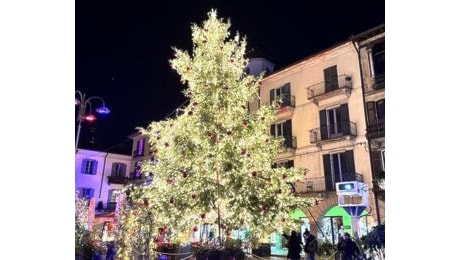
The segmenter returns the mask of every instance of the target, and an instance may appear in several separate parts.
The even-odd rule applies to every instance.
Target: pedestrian
[[[345,232],[343,238],[338,244],[338,245],[337,249],[341,252],[342,258],[342,260],[352,260],[359,256],[360,254],[360,250],[356,243],[352,240],[349,233]]]
[[[301,241],[296,231],[292,231],[290,236],[283,234],[283,235],[288,241],[286,246],[288,249],[287,259],[294,260],[300,260],[300,253],[302,249],[301,245]]]
[[[107,245],[107,247],[106,260],[114,260],[114,258],[116,254],[115,245],[113,241],[110,241]]]
[[[305,260],[315,260],[315,256],[318,250],[318,242],[315,236],[310,233],[308,229],[306,229],[303,235],[303,236],[305,240],[304,250],[306,254],[306,256]]]

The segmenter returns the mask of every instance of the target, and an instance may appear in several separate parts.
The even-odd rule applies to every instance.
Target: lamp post
[[[100,114],[109,114],[110,110],[105,106],[105,102],[101,97],[95,96],[93,96],[88,98],[87,99],[85,94],[78,90],[76,90],[75,94],[76,96],[75,101],[75,105],[80,107],[79,108],[78,115],[76,121],[77,119],[78,124],[75,148],[75,151],[77,151],[79,140],[81,128],[81,123],[86,120],[87,121],[92,121],[96,120],[96,117],[92,114],[92,110],[91,101],[94,100],[99,100],[102,104],[103,105],[95,109],[96,112]],[[89,107],[89,112],[90,113],[86,114],[86,108]]]

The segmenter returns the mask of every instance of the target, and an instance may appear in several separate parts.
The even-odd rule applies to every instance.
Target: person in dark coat
[[[315,256],[318,250],[318,241],[317,241],[315,236],[313,235],[306,229],[303,235],[305,240],[304,250],[306,254],[306,260],[315,260]]]
[[[285,234],[282,235],[288,240],[288,242],[286,246],[288,249],[287,259],[294,260],[300,260],[300,253],[302,249],[301,245],[301,241],[296,231],[292,231],[291,233],[291,237]]]
[[[338,245],[337,249],[341,252],[342,258],[342,260],[352,260],[359,256],[360,252],[359,248],[356,243],[352,240],[349,233],[345,232],[343,238],[338,244]]]

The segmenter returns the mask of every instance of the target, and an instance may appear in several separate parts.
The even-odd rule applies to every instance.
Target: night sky
[[[212,8],[216,8],[220,18],[230,18],[232,25],[232,32],[238,31],[247,36],[249,57],[264,57],[276,64],[275,71],[344,40],[350,36],[384,23],[385,13],[385,0],[354,1],[350,0],[325,1],[258,1],[254,0],[204,1],[144,1],[140,4],[135,1],[94,1],[80,0],[75,2],[76,6],[76,89],[81,90],[89,96],[101,96],[113,112],[109,115],[99,119],[90,125],[83,123],[79,147],[116,152],[130,151],[131,143],[126,141],[129,134],[134,133],[137,126],[145,126],[152,121],[162,120],[185,101],[181,91],[185,86],[180,83],[178,74],[170,68],[168,60],[173,58],[172,46],[191,51],[191,23],[202,23],[207,17],[207,12]],[[90,126],[95,127],[95,144],[89,144],[90,137],[88,135]],[[97,101],[91,104],[98,105]]]

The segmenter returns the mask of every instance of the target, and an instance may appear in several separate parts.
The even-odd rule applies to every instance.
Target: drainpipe
[[[101,197],[102,187],[104,178],[105,168],[106,160],[109,153],[107,152],[104,158],[103,168],[101,180],[99,194],[99,198]]]
[[[375,190],[378,189],[378,185],[376,185],[374,169],[374,167],[371,155],[371,143],[369,138],[367,134],[369,126],[368,125],[367,119],[368,117],[367,113],[365,97],[364,88],[364,82],[361,61],[361,56],[359,50],[356,45],[358,44],[352,36],[352,44],[358,55],[358,61],[360,74],[361,86],[362,95],[363,101],[363,105],[365,114],[365,118],[366,132],[365,137],[368,144],[369,150],[368,155],[369,153],[369,158],[371,166],[371,170],[372,184],[373,185],[372,190],[374,194],[375,206],[376,210],[377,222],[379,226],[381,224],[379,207],[377,195]]]

